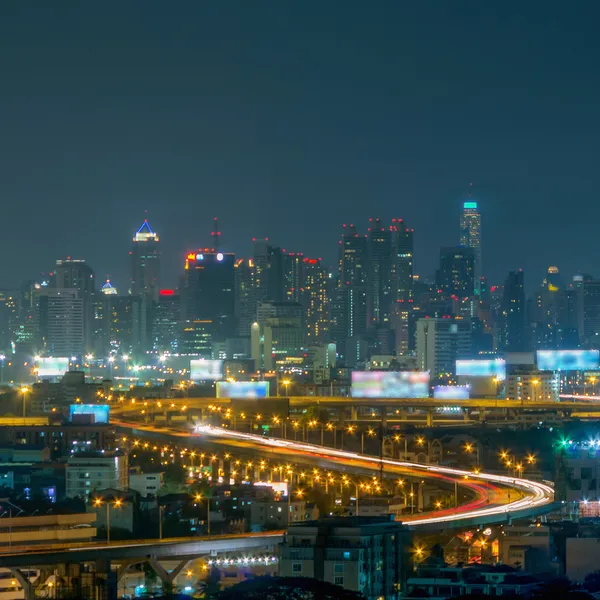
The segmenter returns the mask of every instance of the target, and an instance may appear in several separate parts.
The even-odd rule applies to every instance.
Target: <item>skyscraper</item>
[[[348,339],[364,335],[367,328],[368,257],[366,236],[358,234],[354,225],[343,225],[342,234],[339,244],[339,270],[336,280],[336,287],[331,291],[330,300],[330,326],[331,340],[336,343],[337,351],[341,356],[345,356]]]
[[[402,219],[392,219],[393,241],[394,264],[392,299],[394,303],[401,302],[408,302],[413,296],[413,277],[414,245],[414,230],[407,227]]]
[[[454,297],[461,299],[473,296],[475,288],[475,277],[474,273],[475,257],[475,253],[472,248],[464,247],[445,247],[440,249],[440,266],[437,273],[436,282],[443,295],[447,297]]]
[[[283,252],[281,248],[270,245],[268,239],[253,239],[253,258],[255,274],[256,300],[257,304],[264,301],[281,302],[285,301],[285,292],[286,286],[285,281],[284,258]]]
[[[369,224],[367,240],[368,246],[368,283],[367,306],[368,314],[367,318],[369,326],[380,326],[389,322],[391,309],[393,260],[392,243],[392,227],[386,229],[379,218],[369,219]]]
[[[131,294],[135,296],[145,297],[154,301],[158,299],[160,280],[160,242],[158,234],[151,229],[147,220],[144,221],[133,238],[131,254],[132,258]]]
[[[53,280],[54,288],[63,290],[68,289],[73,289],[77,290],[78,298],[82,301],[83,322],[84,348],[86,352],[93,350],[94,343],[93,336],[93,317],[94,313],[93,304],[93,298],[96,291],[96,283],[93,269],[84,260],[68,258],[56,261]]]
[[[82,357],[84,349],[83,302],[78,296],[78,289],[43,288],[40,292],[38,311],[39,315],[40,333],[46,355],[58,357]]]
[[[528,345],[526,325],[526,306],[524,286],[524,274],[522,270],[515,272],[510,272],[505,282],[501,303],[498,327],[498,333],[497,346],[499,350],[513,352],[522,352],[528,350]]]
[[[187,255],[180,293],[181,297],[182,320],[187,321],[211,321],[213,325],[214,340],[223,341],[227,338],[233,336],[237,330],[235,316],[235,255],[231,253],[215,252],[209,249],[204,249]]]
[[[478,208],[478,204],[471,199],[471,193],[469,193],[469,200],[463,203],[463,209],[460,220],[460,245],[469,248],[473,248],[475,263],[474,267],[475,287],[475,293],[479,296],[482,273],[481,242],[481,217]]]
[[[306,335],[308,344],[324,343],[327,339],[329,328],[329,313],[327,272],[321,263],[321,259],[303,258],[303,262],[300,301],[304,310],[304,318]]]

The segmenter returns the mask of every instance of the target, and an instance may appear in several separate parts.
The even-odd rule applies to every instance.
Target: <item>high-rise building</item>
[[[338,351],[341,355],[345,354],[346,340],[351,337],[361,336],[365,334],[367,326],[368,257],[367,240],[366,236],[358,234],[354,225],[344,225],[340,246],[338,287],[332,300],[332,335],[332,339],[338,346]]]
[[[159,288],[160,284],[160,240],[158,234],[151,229],[147,220],[144,221],[136,233],[133,238],[131,254],[132,258],[131,294],[135,296],[145,297],[155,301],[158,299]]]
[[[588,279],[583,279],[583,337],[584,345],[588,348],[600,348],[600,280]]]
[[[171,289],[160,289],[159,296],[154,308],[152,328],[152,346],[154,351],[158,353],[177,353],[179,348],[179,329],[181,317],[180,295]]]
[[[479,212],[477,203],[472,200],[469,193],[469,200],[463,203],[463,209],[460,220],[460,245],[474,250],[474,260],[475,293],[480,294],[480,285],[482,274],[481,239],[481,217]]]
[[[48,356],[61,357],[82,357],[84,350],[84,333],[83,302],[76,289],[46,288],[40,290],[38,312],[38,320],[44,353]]]
[[[412,299],[413,293],[414,245],[414,230],[407,227],[402,219],[392,219],[394,263],[392,299],[393,303],[402,302],[407,302]]]
[[[93,347],[93,300],[96,289],[96,284],[95,275],[93,270],[84,260],[68,258],[56,261],[53,280],[53,287],[60,289],[75,289],[78,293],[78,298],[82,301],[84,337],[84,348],[86,352],[90,351]]]
[[[442,380],[451,377],[455,374],[455,364],[457,359],[469,357],[472,347],[472,328],[469,320],[446,318],[422,318],[417,321],[417,365],[419,370],[429,371],[433,380]]]
[[[249,338],[252,324],[256,321],[257,303],[257,296],[255,284],[255,267],[253,259],[246,259],[240,258],[235,261],[234,271],[235,283],[235,313],[238,325],[238,335]]]
[[[299,300],[304,310],[304,320],[306,331],[306,340],[309,345],[324,343],[328,339],[329,327],[328,275],[320,259],[303,258],[301,288]]]
[[[283,258],[284,262],[285,299],[287,301],[298,303],[301,297],[301,289],[303,285],[304,277],[304,257],[302,253],[286,253]]]
[[[447,297],[466,298],[474,295],[475,285],[475,253],[472,248],[464,247],[445,247],[440,249],[440,266],[437,272],[436,282],[443,295]]]
[[[237,329],[235,315],[236,310],[235,297],[235,255],[231,253],[215,252],[209,249],[204,249],[187,255],[180,293],[181,297],[182,321],[211,321],[213,328],[213,340],[222,341],[236,334]]]
[[[367,237],[368,263],[368,283],[367,306],[368,314],[367,318],[369,326],[381,326],[389,323],[391,309],[394,259],[393,254],[393,233],[392,228],[385,228],[379,218],[369,219],[369,225]]]
[[[498,321],[497,344],[498,350],[512,352],[523,352],[528,350],[528,344],[526,322],[526,306],[524,286],[524,274],[522,270],[509,273],[504,285]]]
[[[284,261],[284,254],[281,248],[270,245],[268,238],[263,239],[253,239],[253,260],[255,272],[255,278],[256,300],[257,304],[264,301],[283,302],[286,296],[286,287]]]

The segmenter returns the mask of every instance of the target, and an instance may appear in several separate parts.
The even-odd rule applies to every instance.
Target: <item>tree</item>
[[[217,600],[352,600],[365,600],[363,595],[329,583],[310,578],[276,577],[262,576],[242,582],[220,593]]]
[[[573,583],[567,577],[559,577],[542,584],[538,588],[534,593],[532,597],[538,600],[593,600],[592,596],[580,590],[578,585]]]
[[[585,576],[583,584],[584,584],[584,587],[587,591],[592,593],[600,591],[600,570],[597,570],[590,573]]]
[[[218,598],[221,587],[220,582],[220,573],[219,569],[213,566],[209,571],[206,578],[204,589],[204,597],[210,600]]]

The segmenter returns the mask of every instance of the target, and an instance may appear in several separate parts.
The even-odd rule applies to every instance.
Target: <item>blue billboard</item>
[[[109,423],[109,405],[91,404],[72,404],[70,407],[70,420],[73,421],[73,415],[89,415],[93,423],[100,423],[105,424]]]
[[[539,370],[555,371],[564,370],[581,371],[598,369],[600,365],[600,351],[596,350],[561,350],[557,351],[547,350],[537,350],[537,366]]]
[[[269,394],[269,382],[265,381],[249,382],[236,382],[220,381],[216,383],[217,398],[232,398],[236,399],[245,398],[266,398]]]
[[[506,361],[503,359],[476,359],[474,360],[456,360],[456,376],[487,377],[496,378],[503,381],[506,377]]]
[[[470,395],[470,389],[466,386],[457,386],[442,385],[433,387],[433,397],[436,399],[460,400],[465,399],[469,399]]]

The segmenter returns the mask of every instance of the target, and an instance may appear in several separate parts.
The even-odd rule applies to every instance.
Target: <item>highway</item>
[[[187,557],[193,558],[215,552],[225,553],[252,550],[261,550],[267,547],[275,547],[284,540],[285,531],[270,531],[268,532],[190,537],[178,538],[116,541],[108,543],[104,541],[75,544],[56,544],[45,546],[34,545],[11,548],[4,547],[0,553],[0,567],[17,567],[51,565],[66,562],[86,562],[101,559],[113,560],[151,555],[159,559],[181,559]]]
[[[382,463],[386,474],[423,477],[461,486],[471,491],[474,499],[456,509],[443,509],[428,514],[402,515],[402,521],[413,527],[417,527],[497,522],[505,520],[509,517],[528,516],[547,511],[553,507],[554,494],[551,486],[521,478],[485,473],[476,474],[459,469],[434,465],[424,465],[387,458],[381,458],[306,443],[262,436],[206,425],[197,425],[193,433],[181,430],[157,428],[149,425],[127,422],[115,422],[118,427],[131,431],[136,435],[147,433],[160,434],[188,447],[195,441],[248,449],[273,456],[277,456],[284,460],[298,460],[354,474],[359,473],[379,474]]]

